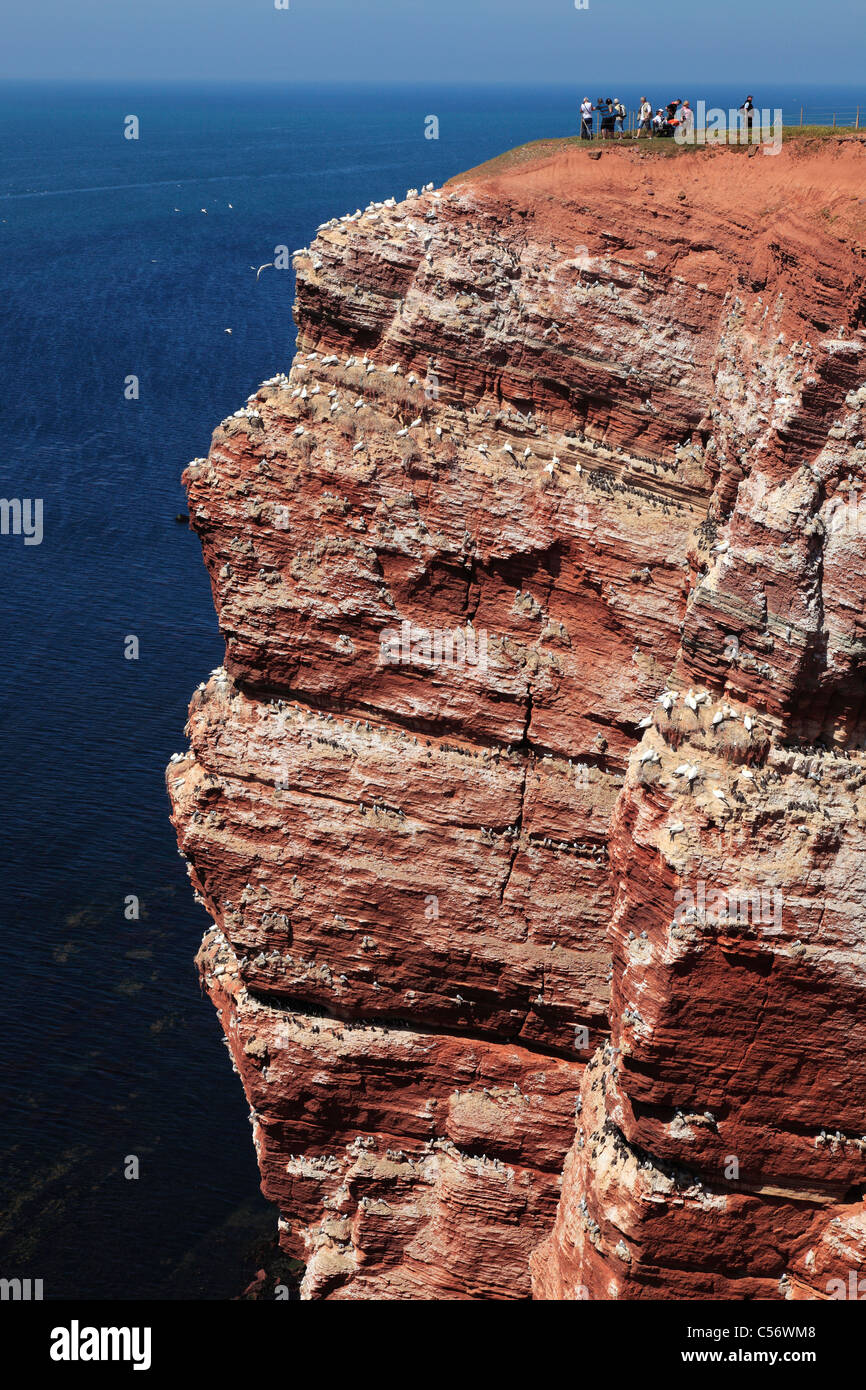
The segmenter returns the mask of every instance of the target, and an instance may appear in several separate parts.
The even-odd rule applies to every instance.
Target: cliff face
[[[866,1121],[862,844],[866,799],[862,585],[866,540],[858,504],[866,394],[864,149],[843,144],[818,153],[789,146],[775,159],[724,151],[667,159],[574,150],[497,163],[446,187],[324,227],[297,263],[298,352],[289,375],[264,384],[184,475],[226,645],[226,664],[192,697],[188,752],[168,769],[174,821],[194,885],[215,921],[198,958],[248,1097],[265,1193],[280,1206],[282,1245],[306,1261],[305,1295],[331,1298],[826,1297],[827,1282],[863,1260]]]

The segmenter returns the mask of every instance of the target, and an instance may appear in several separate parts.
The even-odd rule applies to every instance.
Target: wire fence
[[[849,129],[866,131],[866,100],[863,104],[820,107],[804,104],[793,106],[788,105],[782,108],[782,129],[802,129],[808,127],[820,127],[830,129]],[[630,109],[621,123],[617,120],[615,134],[636,134],[640,125],[639,111]],[[594,135],[600,134],[602,113],[594,107],[592,127]],[[761,109],[756,105],[753,114],[756,127],[760,124],[762,117]],[[775,123],[775,108],[767,108],[770,125]],[[695,130],[704,128],[703,123],[696,121]],[[732,114],[740,114],[739,108],[732,108]]]
[[[799,119],[797,123],[800,127],[806,126],[851,127],[857,129],[866,128],[866,104],[863,106],[830,108],[819,108],[803,105],[799,109]],[[785,125],[793,124],[786,114],[783,119]]]

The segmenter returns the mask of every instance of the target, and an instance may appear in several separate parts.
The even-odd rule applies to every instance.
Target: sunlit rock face
[[[866,1132],[863,818],[865,814],[863,573],[866,568],[864,271],[866,150],[843,144],[764,157],[731,150],[657,159],[618,149],[592,161],[575,148],[508,157],[445,186],[324,226],[296,263],[298,346],[290,371],[262,385],[184,475],[226,645],[226,663],[192,697],[188,752],[168,769],[173,818],[194,886],[215,921],[197,959],[247,1094],[265,1194],[279,1205],[281,1245],[306,1263],[306,1298],[824,1298],[862,1262]]]

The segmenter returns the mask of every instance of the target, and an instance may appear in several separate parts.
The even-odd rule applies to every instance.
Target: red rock
[[[579,150],[494,164],[422,198],[323,230],[297,265],[298,352],[289,379],[267,382],[184,475],[227,649],[226,665],[192,698],[188,753],[168,770],[174,820],[193,883],[216,923],[198,959],[250,1103],[264,1192],[280,1206],[283,1249],[306,1260],[305,1298],[810,1298],[862,1266],[865,1159],[861,833],[865,810],[862,574],[866,544],[852,483],[862,476],[864,384],[863,148],[855,144],[746,161],[736,150],[657,161],[620,148],[594,164]],[[669,712],[656,701],[666,682],[680,694]]]

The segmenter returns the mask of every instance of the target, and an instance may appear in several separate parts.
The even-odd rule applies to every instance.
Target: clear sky
[[[3,0],[0,75],[7,78],[284,81],[571,82],[592,71],[623,81],[669,80],[866,85],[866,0],[603,0],[588,0],[589,9],[576,11],[574,0],[290,0],[288,10],[276,10],[274,0]]]

